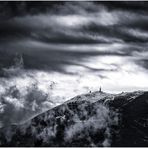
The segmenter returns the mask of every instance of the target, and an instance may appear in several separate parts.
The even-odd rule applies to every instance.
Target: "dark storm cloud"
[[[124,51],[125,52],[111,51],[113,52],[107,51],[86,51],[87,45],[86,45],[82,48],[86,49],[83,51],[81,46],[79,46],[79,45],[75,47],[75,45],[73,46],[77,49],[75,50],[70,50],[71,45],[68,46],[64,44],[58,45],[52,45],[52,46],[48,44],[39,44],[39,42],[35,42],[31,44],[30,42],[22,42],[21,44],[9,45],[5,46],[5,50],[6,48],[9,51],[9,55],[11,52],[9,49],[11,46],[12,53],[21,53],[23,56],[24,64],[24,68],[27,69],[41,69],[61,72],[66,73],[64,69],[66,67],[64,66],[72,65],[81,66],[89,70],[94,71],[108,71],[102,68],[92,68],[88,66],[85,63],[84,59],[87,58],[92,57],[103,56],[107,55],[112,56],[116,55],[117,56],[128,56],[128,53]],[[15,54],[11,54],[13,55],[9,56],[9,62],[13,64],[12,62],[15,57]],[[8,61],[7,54],[5,55],[3,54],[4,59],[3,60],[4,62]],[[1,49],[3,49],[2,46]],[[21,52],[20,50],[21,48]]]
[[[133,27],[139,24],[147,26],[148,21],[146,16],[139,13],[135,14],[133,12],[125,11],[122,12],[114,10],[109,12],[103,5],[96,5],[93,3],[73,3],[66,3],[65,5],[61,5],[57,6],[57,8],[61,14],[54,15],[50,11],[50,15],[29,17],[12,19],[7,22],[1,23],[1,28],[0,28],[2,39],[6,37],[11,37],[11,39],[31,37],[31,38],[51,43],[93,43],[108,42],[112,42],[111,38],[115,39],[115,41],[119,39],[128,42],[144,42],[147,40],[133,35],[128,32],[122,31],[122,28],[129,25],[129,26]],[[67,22],[68,24],[71,20],[73,24],[74,22],[74,27],[66,25]],[[72,20],[74,19],[78,19],[75,21],[79,21],[80,24]],[[101,38],[95,38],[100,35],[104,36]],[[74,15],[77,14],[77,16],[73,18],[71,15]],[[60,24],[60,21],[64,21],[63,24]],[[110,41],[107,41],[108,37],[110,37]],[[96,15],[96,13],[101,14],[103,15]],[[69,15],[69,18],[65,18]],[[65,26],[64,25],[65,22]],[[75,27],[76,24],[76,28]]]
[[[117,42],[118,41],[123,41],[128,43],[133,42],[147,42],[148,38],[148,37],[143,37],[137,36],[134,34],[130,33],[130,29],[134,29],[131,27],[125,29],[127,30],[124,30],[123,26],[100,26],[96,24],[90,24],[90,25],[85,27],[84,25],[83,31],[86,31],[97,36],[98,35],[104,35],[106,37],[115,38]],[[146,31],[145,29],[144,31]],[[148,26],[148,23],[147,24]]]
[[[46,2],[41,3],[41,2],[35,4],[30,2],[22,2],[18,3],[14,3],[11,7],[11,3],[2,3],[1,8],[1,12],[6,13],[14,12],[13,16],[9,17],[9,19],[4,19],[0,24],[0,38],[1,44],[0,51],[5,49],[12,52],[18,52],[23,54],[24,62],[26,68],[37,68],[41,69],[46,67],[50,70],[59,71],[64,72],[64,67],[68,65],[78,65],[76,61],[83,62],[83,59],[87,57],[102,56],[106,55],[113,56],[132,56],[134,51],[140,52],[147,41],[148,37],[146,34],[148,21],[147,14],[147,3],[139,3],[135,2],[131,3],[126,2],[120,3],[121,2],[114,3],[106,2],[73,2],[49,3],[45,6]],[[91,46],[87,45],[103,44],[101,43],[111,44],[115,43],[119,43],[124,47],[117,49],[113,49],[113,52],[108,46],[106,51],[93,50]],[[81,45],[84,45],[90,47],[89,52],[85,50],[82,50]],[[77,46],[77,50],[72,52],[70,46]],[[7,8],[5,12],[4,10],[5,6]],[[20,11],[24,12],[19,15],[19,14]],[[137,7],[138,11],[134,11]],[[85,68],[89,66],[84,65]],[[126,10],[125,6],[128,6]],[[43,10],[44,7],[46,11]],[[123,4],[123,7],[120,5]],[[16,11],[13,9],[16,8]],[[35,44],[32,44],[33,41]],[[38,42],[39,44],[35,45]]]
[[[147,69],[148,69],[148,60],[146,59],[140,59],[142,60],[138,60],[136,61],[138,65],[139,64],[141,66],[142,66]]]
[[[35,14],[48,12],[61,13],[61,6],[65,10],[62,10],[62,12],[65,12],[66,14],[71,12],[72,13],[77,13],[77,10],[79,10],[79,9],[75,9],[75,7],[80,8],[82,7],[87,9],[89,11],[94,11],[97,9],[98,11],[98,5],[103,5],[108,6],[106,7],[110,10],[118,9],[116,10],[124,10],[133,11],[147,12],[148,8],[148,3],[145,1],[136,2],[124,1],[116,1],[118,2],[112,1],[104,1],[106,2],[94,1],[95,5],[91,4],[90,4],[87,2],[86,1],[84,6],[84,2],[79,2],[80,7],[78,6],[77,5],[78,2],[66,2],[66,3],[63,1],[55,2],[57,1],[39,1],[38,3],[31,1],[18,1],[14,2],[8,1],[3,1],[5,2],[1,2],[0,7],[1,16],[8,16],[8,13],[12,18],[12,16],[16,16],[20,15],[20,16],[28,14],[26,13]],[[62,6],[66,4],[66,7],[64,6],[65,7]]]

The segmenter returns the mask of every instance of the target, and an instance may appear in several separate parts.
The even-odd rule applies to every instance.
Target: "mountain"
[[[148,146],[148,92],[141,91],[131,92],[123,92],[119,94],[110,94],[99,91],[94,92],[77,96],[66,102],[31,119],[30,119],[24,123],[17,125],[12,125],[8,127],[4,127],[0,129],[0,146],[66,146],[64,147],[71,146]]]

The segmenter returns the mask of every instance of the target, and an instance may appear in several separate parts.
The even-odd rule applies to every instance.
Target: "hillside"
[[[8,127],[4,127],[0,129],[0,146],[147,146],[148,144],[148,92],[139,91],[135,92],[116,94],[110,94],[103,92],[94,92],[77,96],[59,106],[56,107],[39,115],[32,119],[20,125],[13,125]]]

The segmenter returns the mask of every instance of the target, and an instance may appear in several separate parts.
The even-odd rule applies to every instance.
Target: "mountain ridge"
[[[69,100],[64,103],[36,116],[30,120],[20,125],[15,125],[5,128],[0,129],[0,145],[3,146],[146,146],[148,143],[147,141],[139,140],[143,138],[142,137],[138,132],[135,136],[134,133],[130,134],[129,131],[133,131],[133,126],[137,128],[143,133],[143,137],[147,140],[146,138],[147,136],[145,132],[148,130],[147,121],[148,116],[147,115],[148,111],[147,107],[148,99],[148,92],[142,91],[129,92],[125,92],[120,94],[109,94],[104,92],[100,92],[96,92],[79,95]],[[132,134],[132,136],[136,137],[129,142],[129,138]],[[97,95],[98,99],[95,98]]]

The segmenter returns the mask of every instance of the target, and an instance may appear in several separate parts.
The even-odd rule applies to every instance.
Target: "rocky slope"
[[[148,92],[139,91],[135,92],[116,94],[109,94],[102,92],[95,92],[87,94],[77,96],[68,101],[63,104],[37,116],[30,120],[22,124],[18,125],[13,125],[8,127],[4,127],[0,129],[0,146],[148,146]]]

